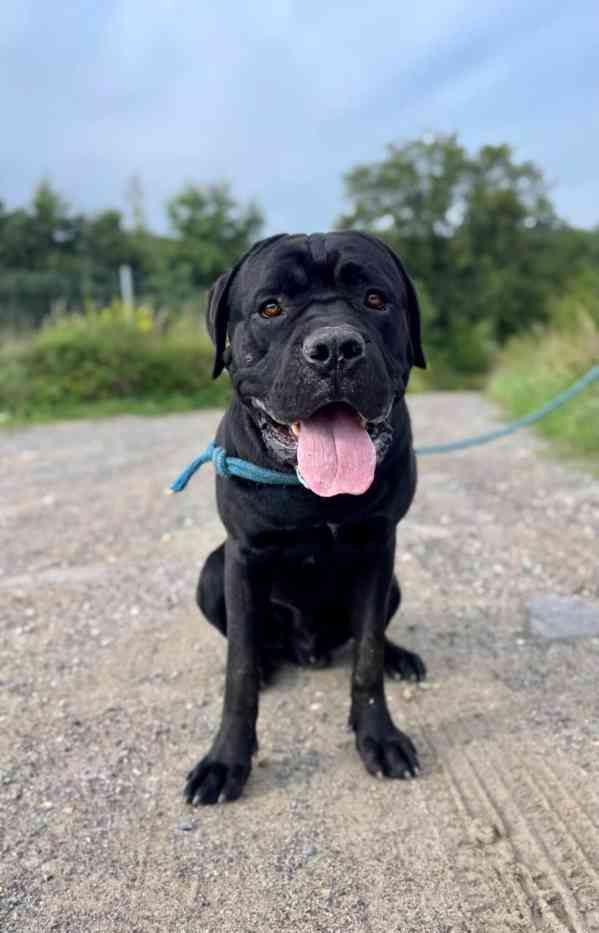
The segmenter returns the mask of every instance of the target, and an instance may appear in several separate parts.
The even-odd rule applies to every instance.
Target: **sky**
[[[101,0],[1,0],[0,15],[0,199],[10,208],[28,203],[36,182],[46,176],[76,210],[94,211],[113,206],[126,211],[128,179],[136,174],[142,181],[146,217],[151,228],[166,230],[164,203],[186,183],[230,182],[236,199],[257,202],[266,214],[266,232],[327,230],[346,206],[342,175],[358,163],[383,159],[386,145],[433,133],[455,132],[470,152],[487,143],[510,143],[518,160],[532,159],[544,172],[557,213],[573,224],[590,228],[599,222],[599,4],[594,0],[558,4],[553,0],[507,2],[451,0],[345,0],[253,0]]]

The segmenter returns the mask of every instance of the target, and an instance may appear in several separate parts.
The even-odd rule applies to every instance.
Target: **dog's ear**
[[[391,257],[401,273],[406,285],[407,297],[407,314],[409,335],[412,352],[412,364],[425,370],[427,366],[421,342],[421,329],[419,304],[415,288],[401,260],[394,250],[378,237],[371,234],[360,233],[366,238],[377,243]]]
[[[215,355],[213,371],[213,378],[218,378],[226,364],[225,353],[229,315],[229,292],[231,284],[237,272],[247,259],[271,243],[288,235],[286,234],[278,234],[257,242],[243,255],[233,267],[219,276],[211,288],[208,294],[206,314],[206,321],[208,332],[215,346]]]
[[[421,342],[421,323],[419,303],[415,288],[400,259],[393,251],[391,251],[397,264],[401,270],[406,284],[408,302],[407,311],[410,340],[412,350],[413,364],[419,368],[426,369],[427,366]]]
[[[236,266],[219,276],[208,293],[206,316],[206,321],[208,332],[215,346],[215,356],[212,377],[216,378],[220,375],[225,365],[224,357],[227,335],[227,328],[229,315],[228,296],[229,286],[238,267]]]

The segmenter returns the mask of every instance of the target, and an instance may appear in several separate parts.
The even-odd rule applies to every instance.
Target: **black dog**
[[[415,492],[416,470],[410,422],[404,396],[412,364],[424,367],[416,293],[397,256],[378,238],[352,231],[319,235],[276,236],[258,243],[232,269],[217,280],[209,296],[208,327],[216,348],[214,377],[227,367],[236,393],[218,428],[216,440],[228,453],[258,465],[300,476],[303,486],[262,485],[235,478],[216,478],[217,503],[228,537],[206,560],[198,585],[198,604],[209,621],[229,638],[223,720],[209,753],[189,773],[184,795],[189,802],[207,804],[239,798],[250,771],[256,740],[259,687],[280,660],[316,666],[328,664],[333,649],[354,638],[350,718],[359,752],[369,773],[399,778],[415,775],[419,763],[411,739],[395,727],[386,704],[383,681],[385,670],[399,676],[422,678],[426,669],[418,656],[386,640],[385,630],[400,601],[400,590],[393,572],[396,525],[409,508]]]

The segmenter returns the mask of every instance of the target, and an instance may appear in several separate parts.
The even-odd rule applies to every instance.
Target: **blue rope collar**
[[[175,493],[184,490],[191,478],[202,465],[211,461],[218,475],[228,478],[232,476],[257,483],[270,485],[293,486],[303,485],[298,473],[285,473],[260,467],[240,458],[227,456],[225,450],[211,442],[202,454],[190,463],[170,486],[169,491]],[[415,453],[420,456],[456,451],[484,444],[510,434],[523,427],[534,423],[570,400],[599,378],[599,365],[593,367],[580,379],[539,409],[498,429],[458,441],[415,449]]]

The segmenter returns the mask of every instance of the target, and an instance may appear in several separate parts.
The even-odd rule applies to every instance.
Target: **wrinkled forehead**
[[[240,271],[239,284],[244,292],[271,288],[273,293],[306,289],[310,286],[332,285],[345,279],[349,282],[363,280],[372,284],[385,282],[396,283],[402,278],[398,268],[384,246],[359,234],[350,232],[287,236],[268,244],[261,250],[249,256]]]

